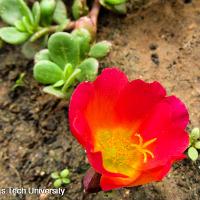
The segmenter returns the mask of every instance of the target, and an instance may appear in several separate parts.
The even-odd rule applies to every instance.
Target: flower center
[[[103,162],[103,166],[109,171],[115,173],[119,173],[124,174],[128,176],[136,176],[140,171],[142,164],[147,162],[148,157],[154,158],[154,155],[150,149],[149,151],[149,146],[155,142],[156,138],[149,140],[144,142],[140,134],[136,133],[134,136],[130,130],[126,130],[122,128],[117,129],[107,130],[99,130],[95,136],[95,147],[94,151],[96,152],[98,151],[102,152]]]

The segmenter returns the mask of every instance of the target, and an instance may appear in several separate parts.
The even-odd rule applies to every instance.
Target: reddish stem
[[[100,10],[101,6],[99,2],[99,0],[94,0],[92,8],[88,16],[90,17],[95,27],[96,25],[97,27],[97,23]]]

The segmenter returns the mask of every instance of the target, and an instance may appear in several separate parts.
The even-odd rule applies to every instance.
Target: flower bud
[[[96,35],[96,27],[92,20],[88,17],[87,16],[83,16],[85,17],[81,17],[77,22],[76,20],[75,29],[78,29],[83,28],[88,30],[91,35],[92,39],[94,40],[94,39]]]
[[[101,190],[100,185],[100,181],[101,175],[94,170],[95,169],[91,168],[86,172],[86,174],[83,180],[83,184],[85,192],[90,193],[95,193],[100,191]]]

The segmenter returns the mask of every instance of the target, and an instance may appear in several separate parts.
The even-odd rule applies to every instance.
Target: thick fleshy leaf
[[[39,82],[45,84],[53,84],[63,79],[63,72],[55,63],[48,61],[41,61],[37,63],[36,64],[34,67],[34,78]]]
[[[60,178],[59,177],[59,173],[58,172],[55,172],[51,173],[51,178],[56,179]]]
[[[81,73],[79,77],[77,78],[81,81],[87,80],[90,81],[94,80],[96,78],[98,71],[99,64],[97,60],[93,58],[90,58],[86,59],[77,67],[81,69]]]
[[[26,4],[23,0],[0,0],[0,15],[3,20],[4,21],[9,24],[12,25],[14,25],[17,20],[21,20],[23,16],[25,16],[29,18],[30,22],[32,22],[33,17],[30,10]]]
[[[126,0],[104,0],[104,2],[109,4],[112,5],[116,5],[121,4],[126,2]]]
[[[37,63],[40,61],[45,60],[50,61],[50,54],[48,49],[44,49],[40,51],[36,54],[35,55],[34,62]]]
[[[79,29],[75,29],[72,33],[73,37],[79,42],[80,56],[80,60],[81,60],[85,59],[88,53],[90,47],[91,37],[91,36],[88,30],[81,28]]]
[[[25,28],[24,24],[22,20],[17,20],[19,21],[16,21],[14,25],[15,25],[15,27],[19,30],[17,31],[23,32],[27,32],[26,27]]]
[[[126,14],[127,10],[126,3],[117,4],[113,4],[113,5],[106,2],[104,1],[106,0],[100,0],[100,4],[104,7],[116,13],[121,14]]]
[[[192,129],[190,136],[192,140],[196,140],[200,138],[200,132],[199,128],[196,127]]]
[[[45,26],[47,26],[51,24],[53,17],[54,12],[56,7],[56,1],[54,0],[43,0],[40,2],[41,16],[41,23]]]
[[[78,19],[82,16],[87,15],[89,9],[86,2],[88,1],[82,0],[73,0],[72,11],[73,17],[76,19]]]
[[[68,177],[69,173],[69,170],[67,169],[65,169],[61,171],[60,175],[63,179],[64,178]]]
[[[34,20],[34,26],[37,27],[38,27],[40,21],[41,15],[40,5],[39,2],[35,2],[33,5],[32,11]]]
[[[197,141],[195,144],[195,148],[198,149],[200,149],[200,141]]]
[[[24,43],[30,36],[27,32],[21,32],[16,29],[17,28],[11,27],[2,27],[4,28],[0,28],[0,37],[6,42],[10,44],[16,45]]]
[[[60,80],[54,84],[53,87],[56,88],[63,86],[65,82],[64,80]]]
[[[67,18],[67,12],[64,2],[61,0],[57,0],[56,5],[56,7],[53,15],[53,19],[56,23],[60,24],[64,24],[62,23],[66,22]]]
[[[14,25],[14,23],[18,20],[19,20],[23,17],[22,13],[20,9],[20,5],[18,4],[17,0],[0,0],[0,15],[3,21],[5,21],[7,24]]]
[[[193,161],[196,161],[198,158],[198,152],[194,147],[190,147],[188,150],[188,154],[189,158]]]
[[[89,56],[97,58],[101,58],[106,56],[109,52],[111,48],[111,43],[107,41],[101,41],[103,42],[99,42],[93,45],[90,50],[89,55]]]
[[[67,63],[71,63],[74,67],[75,66],[79,63],[79,43],[71,34],[62,32],[58,32],[58,33],[53,34],[50,38],[48,42],[48,47],[50,54],[51,59],[60,67],[63,69]]]

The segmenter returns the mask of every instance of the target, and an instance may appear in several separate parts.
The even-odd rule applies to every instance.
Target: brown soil
[[[70,171],[71,184],[67,185],[64,197],[52,196],[48,199],[77,200],[82,199],[83,193],[81,182],[84,173],[89,167],[83,150],[69,132],[67,119],[68,107],[67,103],[43,93],[40,86],[35,82],[32,76],[32,62],[25,59],[18,48],[8,46],[0,50],[0,165],[0,188],[15,187],[40,187],[51,188],[51,182],[50,173],[67,167]],[[187,4],[177,1],[170,0],[162,1],[152,1],[136,11],[135,3],[146,1],[132,0],[129,6],[129,14],[125,17],[121,17],[104,10],[101,13],[98,40],[107,39],[113,43],[113,48],[108,58],[102,61],[101,66],[117,66],[125,71],[131,79],[141,78],[147,81],[159,80],[167,89],[169,94],[175,94],[183,100],[189,109],[191,122],[190,127],[200,125],[200,4],[199,0]],[[187,159],[174,165],[172,170],[162,182],[149,184],[137,188],[123,189],[116,191],[89,195],[84,199],[101,200],[130,200],[200,200],[200,161],[193,163]],[[26,85],[13,92],[11,88],[20,72],[26,72]],[[39,198],[35,195],[0,196],[1,200],[35,200]]]

